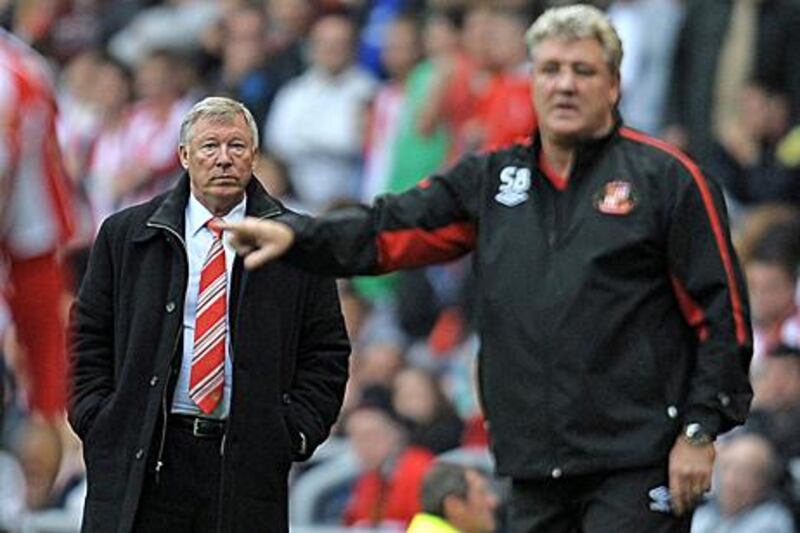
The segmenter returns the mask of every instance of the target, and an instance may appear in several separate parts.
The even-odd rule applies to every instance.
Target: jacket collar
[[[166,193],[152,215],[147,219],[144,230],[133,240],[144,240],[154,235],[150,230],[159,229],[164,229],[173,233],[183,241],[185,218],[185,210],[190,194],[190,181],[187,173],[183,173],[175,187]],[[255,176],[252,176],[246,188],[247,197],[245,214],[252,217],[265,218],[276,216],[284,211],[283,206],[268,194]]]
[[[593,163],[597,157],[609,143],[613,139],[619,136],[619,130],[623,125],[621,115],[615,109],[614,116],[614,123],[610,131],[600,137],[587,139],[578,142],[575,153],[575,159],[572,171],[572,175],[580,174],[582,171]],[[534,156],[533,161],[538,162],[542,148],[541,136],[536,134],[531,148]]]

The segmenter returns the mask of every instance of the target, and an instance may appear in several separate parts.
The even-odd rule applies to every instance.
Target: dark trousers
[[[686,533],[690,532],[691,516],[677,517],[668,510],[668,504],[662,499],[668,485],[666,467],[657,467],[542,480],[522,480],[516,479],[512,481],[510,508],[510,531],[517,533],[641,533]]]
[[[151,446],[150,459],[137,514],[134,531],[138,533],[211,533],[217,531],[220,485],[222,437],[195,437],[190,429],[170,423],[167,431],[161,469],[156,479],[155,462],[158,450],[158,444]]]

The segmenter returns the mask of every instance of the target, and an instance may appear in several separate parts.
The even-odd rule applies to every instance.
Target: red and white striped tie
[[[226,300],[227,282],[227,275],[224,250],[221,238],[222,230],[216,226],[220,219],[214,218],[206,224],[215,236],[211,245],[201,273],[196,312],[193,351],[190,376],[189,395],[196,405],[205,413],[212,413],[218,405],[222,397],[224,382],[224,367],[227,326],[227,304]]]

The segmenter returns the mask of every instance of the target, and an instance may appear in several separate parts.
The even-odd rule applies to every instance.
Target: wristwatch
[[[712,435],[698,422],[690,422],[684,427],[683,436],[691,446],[702,446],[711,443],[713,439]]]

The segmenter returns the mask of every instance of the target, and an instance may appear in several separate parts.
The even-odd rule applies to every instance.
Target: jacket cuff
[[[691,423],[699,423],[710,436],[715,439],[721,431],[722,427],[722,414],[701,406],[696,406],[688,408],[683,419],[683,427]]]

